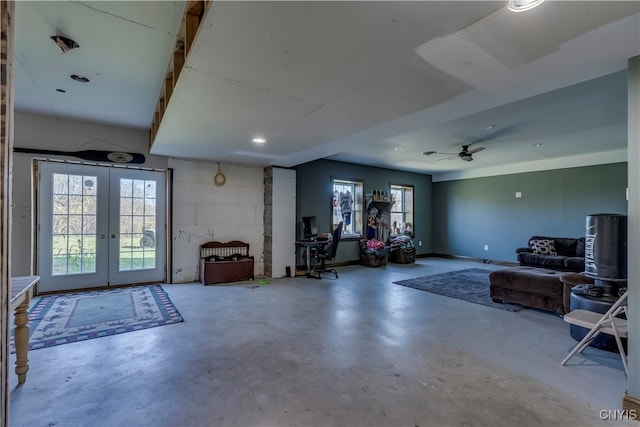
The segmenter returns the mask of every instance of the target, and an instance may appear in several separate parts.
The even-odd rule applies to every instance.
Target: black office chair
[[[342,234],[343,222],[341,221],[332,233],[332,240],[327,242],[329,244],[323,245],[319,245],[314,255],[315,261],[320,260],[320,265],[316,267],[314,262],[314,267],[312,272],[312,276],[318,279],[322,278],[326,274],[331,274],[335,275],[335,279],[339,278],[336,270],[332,268],[327,269],[325,263],[326,260],[334,260],[336,255],[338,245]]]

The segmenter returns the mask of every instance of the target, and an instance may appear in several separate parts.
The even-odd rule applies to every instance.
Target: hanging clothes
[[[339,192],[339,205],[340,209],[343,219],[344,225],[349,225],[351,222],[351,218],[353,199],[352,195],[350,191],[344,192]]]

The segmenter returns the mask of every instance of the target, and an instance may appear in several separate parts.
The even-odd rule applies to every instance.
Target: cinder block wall
[[[265,211],[264,225],[265,229],[265,275],[273,278],[286,277],[286,268],[289,267],[291,275],[295,274],[296,207],[296,170],[270,167],[265,169],[264,185],[265,191],[264,195]]]
[[[199,245],[209,241],[221,241],[240,240],[250,244],[250,254],[255,257],[255,276],[264,276],[264,172],[262,168],[225,164],[220,164],[220,171],[227,177],[224,185],[215,185],[214,178],[219,169],[217,163],[197,162],[170,158],[169,167],[173,169],[173,209],[172,234],[173,250],[171,280],[174,284],[199,280]]]

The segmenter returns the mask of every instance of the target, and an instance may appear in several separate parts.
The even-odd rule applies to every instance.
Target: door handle
[[[111,238],[114,239],[118,238],[118,235],[114,234],[113,235],[112,233]]]
[[[101,234],[97,237],[100,239],[104,239],[106,237],[105,234]]]

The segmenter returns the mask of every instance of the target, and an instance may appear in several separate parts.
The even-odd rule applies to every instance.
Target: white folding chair
[[[567,323],[591,329],[585,337],[581,340],[561,363],[561,365],[565,365],[571,357],[578,352],[582,352],[600,333],[614,335],[626,373],[628,376],[627,357],[621,339],[627,337],[627,320],[615,316],[627,313],[627,306],[622,304],[626,301],[628,294],[627,290],[605,314],[579,309],[571,311],[564,316],[564,319]]]

